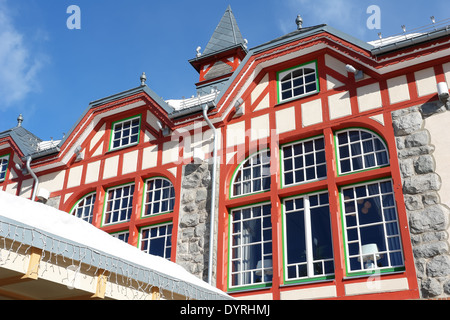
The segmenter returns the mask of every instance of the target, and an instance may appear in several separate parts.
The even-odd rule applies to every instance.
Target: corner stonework
[[[435,298],[450,298],[450,254],[448,229],[450,216],[450,209],[441,201],[439,192],[442,184],[441,178],[436,171],[436,164],[434,156],[435,148],[444,146],[432,146],[430,133],[425,127],[425,119],[447,112],[448,106],[440,102],[431,102],[420,106],[416,106],[391,112],[396,140],[400,171],[402,178],[404,199],[410,227],[412,245],[421,297],[426,299]]]
[[[188,271],[206,282],[208,274],[208,269],[210,225],[210,212],[212,180],[212,166],[205,162],[201,164],[189,164],[183,167],[181,193],[181,201],[179,213],[179,221],[176,262]]]

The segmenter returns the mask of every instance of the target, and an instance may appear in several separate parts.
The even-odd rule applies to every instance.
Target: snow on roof
[[[178,111],[191,108],[197,106],[201,105],[206,104],[215,100],[219,93],[218,91],[215,91],[211,93],[206,95],[196,96],[192,96],[191,98],[185,99],[175,99],[167,100],[166,102],[177,111]]]
[[[423,33],[412,33],[408,34],[405,34],[393,36],[387,38],[383,38],[378,40],[367,42],[371,45],[375,47],[379,47],[400,42],[406,40],[415,38],[419,36],[423,35]]]
[[[33,230],[37,229],[49,236],[54,236],[65,239],[67,242],[74,243],[78,246],[82,246],[87,247],[97,252],[101,252],[108,256],[117,258],[131,264],[136,265],[163,275],[178,283],[183,282],[194,291],[199,289],[205,296],[209,294],[221,299],[232,299],[228,295],[191,274],[179,265],[158,256],[148,254],[114,237],[77,217],[53,208],[41,203],[33,202],[27,199],[19,197],[0,191],[0,221],[8,221],[12,220],[24,225],[31,227]]]

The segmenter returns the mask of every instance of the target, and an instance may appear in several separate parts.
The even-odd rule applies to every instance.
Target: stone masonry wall
[[[439,116],[440,113],[447,112],[447,106],[439,101],[392,112],[394,131],[396,138],[400,170],[402,177],[404,198],[408,216],[417,274],[421,297],[426,299],[450,297],[450,265],[449,236],[447,231],[449,226],[450,211],[448,207],[441,203],[439,193],[441,186],[441,178],[436,172],[435,160],[433,156],[436,147],[430,143],[430,132],[423,127],[425,119],[432,116]]]
[[[188,164],[183,169],[182,177],[181,204],[179,215],[179,225],[177,245],[177,254],[176,261],[188,271],[203,280],[207,282],[208,275],[210,223],[211,188],[212,186],[212,166],[205,162],[201,164]],[[213,271],[213,280],[216,274]],[[213,268],[215,265],[215,254],[214,259]]]

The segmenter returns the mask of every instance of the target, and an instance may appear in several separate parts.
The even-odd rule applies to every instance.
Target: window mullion
[[[309,196],[305,196],[304,199],[304,209],[305,231],[306,250],[307,258],[307,269],[308,277],[310,277],[314,276],[313,261],[313,247],[312,238],[311,217],[310,213],[311,215]]]

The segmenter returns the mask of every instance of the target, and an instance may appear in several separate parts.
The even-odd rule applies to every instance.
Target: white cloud
[[[30,93],[38,90],[38,85],[37,76],[43,65],[45,60],[37,54],[33,53],[31,48],[26,44],[30,41],[16,29],[8,11],[6,0],[0,0],[0,110],[4,110],[9,107],[13,106],[21,101]]]

